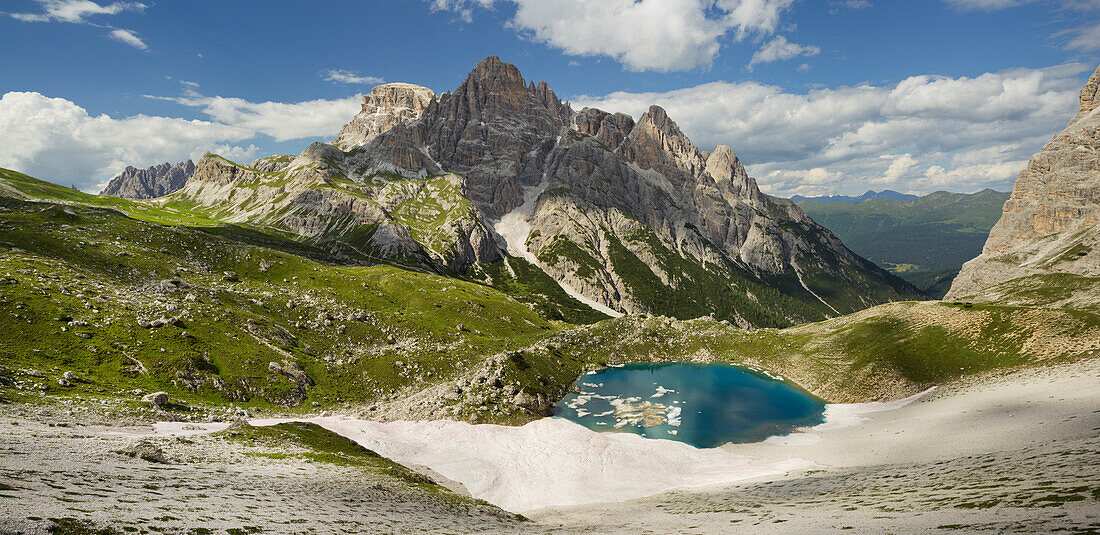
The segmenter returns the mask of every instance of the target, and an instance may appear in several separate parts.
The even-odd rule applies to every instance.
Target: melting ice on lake
[[[760,441],[774,435],[783,435],[799,427],[816,425],[823,421],[824,403],[781,378],[748,368],[721,364],[647,364],[614,367],[584,375],[574,384],[580,392],[567,395],[555,408],[555,415],[575,422],[597,431],[625,431],[651,438],[678,440],[700,448],[716,447],[727,442],[742,443]]]

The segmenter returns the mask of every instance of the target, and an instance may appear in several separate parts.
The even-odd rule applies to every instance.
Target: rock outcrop
[[[147,169],[139,169],[129,166],[121,173],[111,180],[100,194],[135,199],[149,199],[164,196],[181,189],[197,168],[191,160],[187,161],[175,164],[166,163],[154,166]]]
[[[333,143],[337,147],[347,150],[367,143],[400,124],[406,124],[420,117],[429,104],[436,98],[436,94],[429,88],[407,83],[390,83],[374,87],[369,95],[364,97],[361,111],[349,123],[345,125]]]
[[[1063,131],[1031,158],[1026,169],[1018,175],[1011,196],[1004,206],[1002,217],[993,228],[980,256],[966,263],[944,299],[957,299],[1009,280],[1025,276],[1064,273],[1100,277],[1100,106],[1100,68],[1097,68],[1081,92],[1079,110]]]

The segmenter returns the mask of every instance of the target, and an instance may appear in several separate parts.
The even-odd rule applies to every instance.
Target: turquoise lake
[[[585,374],[573,384],[581,391],[569,394],[555,407],[554,414],[598,431],[635,433],[648,438],[677,440],[702,448],[716,447],[727,442],[742,443],[761,441],[770,436],[789,433],[797,427],[815,425],[823,421],[824,403],[787,382],[748,368],[718,364],[673,363],[669,364],[633,364]]]

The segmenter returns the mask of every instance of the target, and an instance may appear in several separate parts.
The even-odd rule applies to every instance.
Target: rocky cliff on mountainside
[[[259,159],[247,167],[210,154],[201,160],[193,177],[184,188],[164,201],[171,202],[183,200],[215,212],[219,220],[268,227],[299,236],[310,243],[327,248],[340,257],[375,262],[385,262],[426,271],[461,272],[474,262],[491,262],[500,259],[499,249],[477,213],[460,193],[460,178],[452,174],[409,178],[396,175],[357,175],[354,170],[367,168],[360,152],[346,153],[325,143],[314,143],[296,157],[287,155]]]
[[[575,112],[544,83],[526,82],[516,67],[490,56],[478,64],[456,90],[437,96],[418,86],[391,83],[375,89],[333,145],[315,143],[298,156],[270,157],[243,167],[213,156],[203,159],[194,178],[174,197],[229,222],[273,227],[352,258],[389,263],[501,284],[501,277],[519,277],[524,268],[490,266],[507,256],[521,257],[548,274],[566,292],[602,311],[665,314],[683,318],[711,314],[744,326],[785,325],[841,314],[890,300],[919,297],[918,291],[855,255],[790,201],[763,195],[730,147],[720,146],[710,153],[701,152],[659,106],[638,118],[591,109]]]
[[[1018,175],[1011,197],[1004,205],[1002,217],[992,229],[981,255],[965,264],[945,299],[957,299],[1001,283],[1024,276],[1066,273],[1095,277],[1100,275],[1100,68],[1096,69],[1081,92],[1079,110],[1063,131],[1031,158],[1026,169]]]
[[[100,194],[135,199],[149,199],[163,196],[179,190],[194,173],[197,166],[190,160],[172,165],[168,163],[153,166],[147,169],[139,169],[129,166],[121,173],[111,180]]]
[[[369,95],[363,97],[362,109],[341,131],[332,144],[343,149],[347,149],[365,144],[399,124],[405,124],[418,118],[432,101],[436,98],[436,94],[428,88],[408,83],[390,83],[374,87]]]

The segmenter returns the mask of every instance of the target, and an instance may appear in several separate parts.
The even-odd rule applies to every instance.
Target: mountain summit
[[[362,111],[341,130],[333,145],[315,143],[298,155],[263,158],[245,167],[211,155],[200,162],[192,180],[174,198],[216,213],[225,221],[273,227],[353,260],[388,263],[500,285],[541,286],[528,277],[552,278],[566,294],[608,314],[649,313],[688,318],[711,314],[746,327],[787,325],[846,313],[882,302],[920,296],[918,291],[851,252],[792,202],[763,194],[730,147],[720,146],[708,153],[697,148],[663,109],[655,105],[639,118],[587,108],[576,112],[543,82],[527,82],[515,66],[490,56],[479,63],[456,90],[439,94],[412,84],[378,85],[364,101]]]

